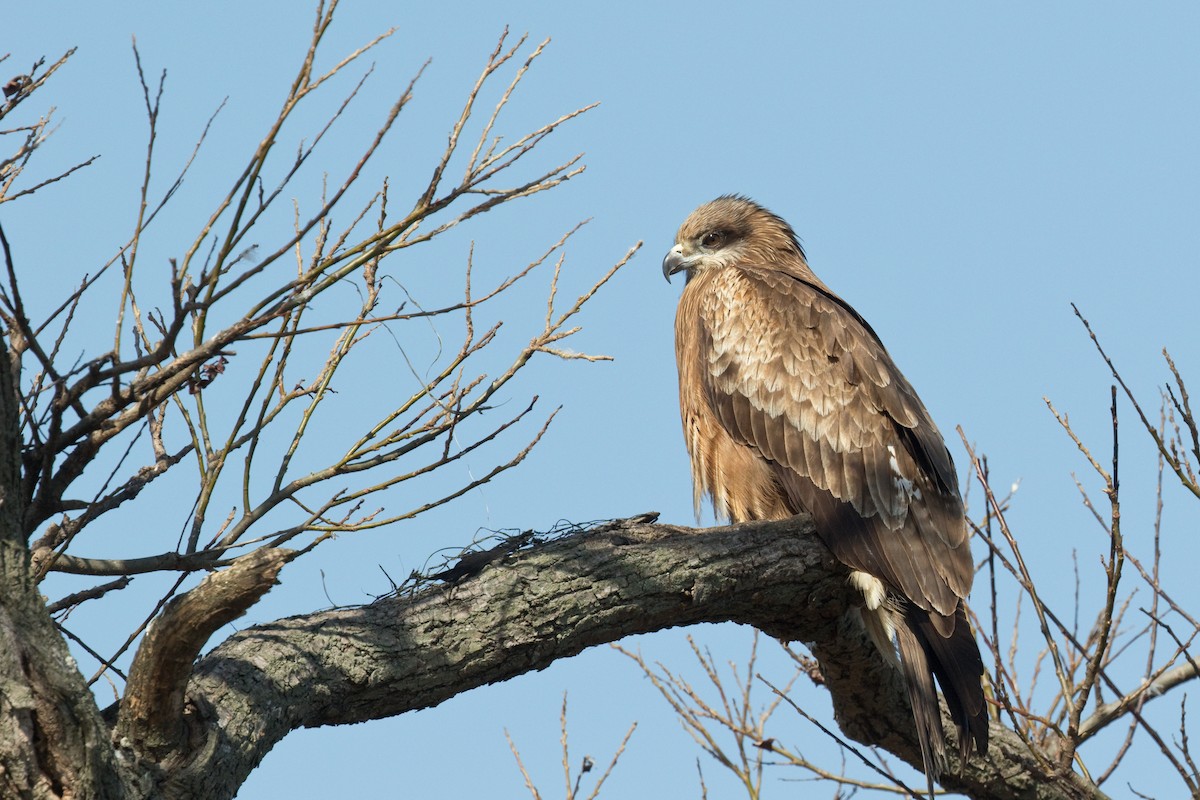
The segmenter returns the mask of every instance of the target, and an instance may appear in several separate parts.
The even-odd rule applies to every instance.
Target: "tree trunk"
[[[113,746],[93,697],[47,611],[31,570],[28,545],[22,532],[25,507],[21,493],[21,460],[19,386],[19,365],[0,336],[0,798],[130,798],[138,796],[116,766]]]

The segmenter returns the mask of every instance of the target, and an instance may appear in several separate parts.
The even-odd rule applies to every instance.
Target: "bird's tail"
[[[973,745],[981,755],[986,753],[988,741],[988,721],[981,680],[983,665],[978,646],[961,603],[953,617],[933,621],[928,613],[909,604],[896,624],[896,637],[902,669],[914,717],[925,770],[932,795],[932,784],[946,767],[945,745],[939,706],[933,680],[935,674],[957,729],[960,759],[964,762],[969,756]]]

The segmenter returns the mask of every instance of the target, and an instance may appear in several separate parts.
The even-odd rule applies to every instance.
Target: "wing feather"
[[[710,348],[696,372],[712,413],[736,442],[751,448],[768,461],[793,509],[810,511],[827,543],[843,563],[879,577],[952,628],[957,601],[968,592],[974,574],[952,460],[928,412],[876,337],[852,310],[822,287],[781,271],[744,267],[699,273],[684,290]]]

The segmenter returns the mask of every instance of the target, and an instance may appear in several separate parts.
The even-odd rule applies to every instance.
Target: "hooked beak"
[[[664,277],[669,283],[673,274],[688,268],[688,262],[683,253],[682,245],[676,244],[668,253],[663,261],[663,271]]]

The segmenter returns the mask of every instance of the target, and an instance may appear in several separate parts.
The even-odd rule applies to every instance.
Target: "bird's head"
[[[690,214],[678,231],[674,245],[662,262],[664,277],[668,280],[677,272],[686,271],[689,278],[701,270],[744,264],[763,266],[807,266],[803,250],[792,228],[781,218],[749,199],[741,196],[726,195],[703,205]]]

